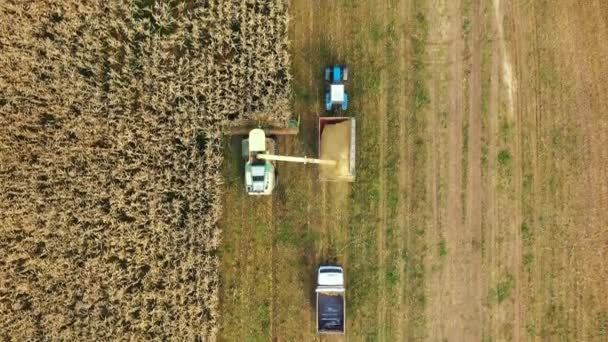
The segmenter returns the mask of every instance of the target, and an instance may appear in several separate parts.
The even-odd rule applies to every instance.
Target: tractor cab
[[[331,111],[337,108],[345,111],[348,107],[348,95],[345,89],[344,83],[348,78],[348,68],[344,66],[337,65],[325,68],[325,79],[328,84],[328,87],[325,93],[325,103],[326,111]]]
[[[249,195],[270,195],[275,185],[275,169],[273,163],[268,160],[257,158],[257,154],[274,153],[274,140],[266,138],[264,131],[260,129],[252,129],[249,134],[248,139],[244,139],[242,143],[242,156],[246,159],[245,170],[245,186],[246,190]]]

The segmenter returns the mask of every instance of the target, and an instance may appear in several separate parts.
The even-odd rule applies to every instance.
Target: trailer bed
[[[331,150],[341,147],[345,153],[340,152],[339,166],[346,168],[337,174],[332,170],[324,170],[328,167],[321,167],[320,180],[325,181],[342,181],[353,182],[355,178],[356,162],[356,122],[355,118],[349,117],[319,117],[318,149],[319,158],[323,158],[332,159],[336,157],[333,152],[328,155],[323,149],[324,145]],[[338,141],[325,141],[324,132],[326,128],[332,126],[336,127],[344,124],[348,124],[348,131],[335,138],[338,138]]]
[[[320,333],[331,333],[340,334],[344,333],[345,327],[344,328],[345,301],[343,292],[317,292],[317,331]]]

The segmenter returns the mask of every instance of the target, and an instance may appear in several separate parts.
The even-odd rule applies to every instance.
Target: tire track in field
[[[448,36],[449,28],[447,13],[448,4],[446,0],[434,0],[429,3],[428,15],[429,19],[429,35],[427,45],[428,54],[430,113],[429,117],[430,147],[429,161],[426,171],[430,178],[428,186],[432,211],[429,231],[426,235],[426,243],[431,249],[424,263],[426,270],[430,270],[425,286],[425,293],[428,297],[428,303],[424,310],[427,322],[427,335],[432,340],[440,340],[446,335],[445,326],[447,321],[444,313],[446,306],[446,277],[445,256],[438,251],[445,242],[444,237],[445,221],[446,185],[448,160],[447,141],[447,116],[442,115],[447,109],[445,83],[448,77],[449,57],[446,52],[451,43]]]
[[[379,88],[381,91],[378,97],[377,115],[379,130],[379,160],[378,164],[379,170],[379,182],[378,221],[377,232],[378,274],[377,273],[379,296],[379,302],[377,306],[377,317],[378,341],[386,341],[388,321],[386,320],[388,307],[386,297],[386,251],[385,232],[388,220],[387,215],[387,180],[386,163],[388,142],[387,135],[387,121],[388,109],[387,89],[389,89],[387,82],[387,68],[385,67],[380,70]],[[387,14],[387,3],[377,2],[381,7],[372,9],[384,19]]]
[[[277,195],[272,195],[271,200],[272,201],[268,215],[270,225],[269,229],[272,233],[271,250],[271,269],[270,282],[271,291],[270,308],[269,312],[270,316],[270,326],[269,328],[271,341],[276,341],[279,339],[277,331],[277,313],[277,293],[276,286],[278,282],[277,273],[277,265],[279,262],[277,259],[277,238],[278,234],[277,223],[277,218],[273,213],[281,210],[281,204],[275,201]],[[291,145],[286,137],[282,136],[277,136],[275,139],[277,154],[282,155],[288,154],[288,151],[291,150]],[[277,165],[277,169],[281,165]],[[274,180],[278,181],[278,177]]]
[[[488,174],[486,187],[487,207],[487,233],[488,267],[489,271],[488,278],[488,284],[494,284],[497,280],[497,276],[494,270],[498,269],[497,244],[496,234],[498,226],[496,183],[496,171],[494,167],[488,167]],[[494,160],[497,154],[496,147],[498,143],[496,139],[498,131],[498,112],[500,69],[500,54],[494,41],[492,45],[491,70],[489,104],[488,127],[488,155],[491,160]],[[495,313],[490,309],[487,329],[491,336],[498,336],[498,328],[495,321]]]
[[[484,0],[474,0],[472,4],[472,18],[471,22],[472,32],[469,84],[468,143],[466,194],[466,202],[464,228],[464,237],[468,272],[466,281],[468,285],[465,297],[468,308],[466,320],[465,332],[466,340],[482,340],[482,312],[483,288],[481,280],[482,254],[481,240],[482,236],[482,210],[481,199],[482,195],[481,174],[481,142],[482,80],[481,76],[482,42],[484,35]]]
[[[533,190],[534,196],[532,204],[534,208],[531,211],[532,218],[530,223],[539,226],[538,214],[541,210],[542,206],[540,193],[542,194],[541,180],[543,176],[541,169],[540,154],[540,146],[542,146],[543,123],[544,119],[543,115],[544,111],[543,100],[544,89],[539,75],[536,75],[534,97],[536,112],[535,110],[533,149],[534,157],[532,162],[533,166]],[[542,311],[537,308],[538,304],[535,301],[534,286],[541,283],[542,275],[542,268],[535,263],[531,268],[531,276],[527,283],[528,298],[525,299],[526,309],[526,314],[530,315],[529,320],[536,326],[540,325],[542,318],[539,313]],[[541,69],[541,49],[539,29],[540,29],[540,12],[536,3],[532,8],[533,13],[534,47],[535,54],[534,59],[537,74]],[[535,239],[531,247],[530,255],[536,256],[541,253],[541,239]]]
[[[251,224],[246,227],[242,236],[245,241],[244,255],[245,265],[245,285],[246,293],[245,305],[246,309],[242,312],[256,312],[260,304],[273,299],[266,297],[272,294],[273,290],[260,290],[259,286],[265,287],[273,285],[267,283],[263,278],[268,275],[269,281],[272,281],[273,270],[268,271],[267,266],[272,263],[272,255],[267,255],[265,250],[260,249],[259,245],[267,241],[261,241],[257,231],[260,229],[267,229],[272,230],[271,226],[272,218],[272,197],[260,199],[256,196],[251,196],[244,194],[241,202],[243,217],[248,216]],[[264,317],[252,317],[252,321],[247,322],[252,325],[244,331],[254,331],[260,328],[255,326],[264,320]],[[267,336],[271,336],[273,316],[272,315],[272,307],[269,307],[267,318],[270,324]],[[265,267],[259,267],[259,263],[264,263]],[[255,215],[251,215],[251,210],[255,211]],[[247,222],[246,218],[241,222]],[[261,335],[266,332],[260,331]]]
[[[513,311],[513,315],[512,319],[513,323],[512,336],[514,340],[520,341],[521,301],[521,262],[522,244],[520,227],[522,220],[522,161],[522,120],[521,116],[524,109],[520,101],[517,101],[516,92],[518,84],[513,73],[513,66],[507,49],[503,26],[504,16],[501,0],[493,0],[498,37],[501,55],[503,71],[503,80],[506,86],[507,100],[507,104],[509,108],[508,114],[514,121],[514,127],[515,137],[513,157],[513,177],[515,196],[514,198],[513,219],[510,224],[510,229],[513,235],[513,241],[508,252],[512,259],[511,265],[514,278]],[[518,25],[513,25],[513,36],[511,42],[513,46],[514,54],[516,58],[520,52],[518,49]],[[517,13],[514,10],[514,5],[511,1],[509,9],[510,13]],[[521,68],[521,64],[516,64],[518,74],[524,72]]]
[[[396,13],[401,20],[397,29],[399,33],[399,40],[396,53],[399,60],[398,70],[399,80],[396,86],[402,93],[397,97],[398,123],[399,121],[398,134],[399,139],[398,158],[398,174],[397,178],[398,184],[398,194],[397,223],[398,254],[399,258],[397,265],[398,275],[397,294],[398,312],[393,313],[395,316],[396,327],[395,336],[397,340],[402,341],[406,340],[406,332],[404,331],[408,315],[408,308],[405,301],[404,293],[407,289],[407,282],[405,268],[405,263],[402,256],[405,249],[410,249],[408,236],[410,223],[410,217],[408,213],[407,197],[406,192],[409,193],[410,182],[408,181],[411,177],[409,170],[409,164],[407,130],[406,126],[407,120],[407,108],[411,108],[407,101],[411,88],[405,83],[409,83],[409,79],[405,76],[407,72],[407,59],[411,53],[406,41],[409,27],[404,24],[410,22],[412,17],[411,11],[412,7],[412,3],[408,0],[400,1]]]
[[[465,293],[468,286],[465,276],[467,272],[463,248],[466,242],[463,237],[461,190],[462,178],[462,146],[463,142],[462,129],[464,102],[462,89],[464,77],[463,68],[464,70],[463,59],[464,45],[462,29],[462,2],[458,1],[448,6],[448,13],[451,37],[448,52],[450,59],[450,69],[448,86],[448,181],[446,243],[448,252],[445,290],[448,301],[441,319],[445,324],[446,331],[441,336],[456,341],[466,341],[464,328],[463,311],[471,303],[467,303]]]
[[[378,212],[379,222],[377,230],[378,260],[379,264],[378,269],[378,276],[380,296],[380,301],[378,304],[378,334],[380,342],[386,340],[386,325],[382,323],[386,321],[387,306],[386,297],[385,264],[385,243],[384,239],[387,222],[386,199],[387,194],[386,189],[386,159],[387,133],[386,112],[387,104],[385,92],[383,92],[377,107],[384,109],[378,118],[380,128],[379,137],[380,146],[379,161],[380,174],[379,185],[379,195]],[[386,89],[386,72],[382,70],[380,78],[381,89]]]

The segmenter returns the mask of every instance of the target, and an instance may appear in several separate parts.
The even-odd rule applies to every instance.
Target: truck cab
[[[345,89],[345,82],[348,78],[348,68],[340,65],[336,65],[332,67],[327,67],[325,70],[325,79],[328,84],[328,87],[325,93],[325,103],[326,111],[331,111],[335,108],[338,108],[342,110],[347,110],[348,106],[348,95]]]
[[[274,153],[274,140],[266,138],[264,131],[260,129],[252,129],[247,139],[242,140],[242,156],[246,159],[245,170],[245,186],[246,190],[249,195],[271,195],[275,185],[275,165],[270,161],[258,158],[256,154],[267,153]]]
[[[319,266],[317,277],[316,300],[317,334],[345,334],[345,300],[344,273],[342,267],[336,266]]]

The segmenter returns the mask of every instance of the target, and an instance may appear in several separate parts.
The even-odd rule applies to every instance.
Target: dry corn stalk
[[[252,1],[230,0],[169,2],[149,0],[133,1],[0,1],[0,217],[0,337],[21,340],[39,338],[70,340],[181,338],[215,339],[218,315],[218,261],[216,253],[219,243],[221,136],[222,126],[241,119],[285,123],[289,113],[289,60],[287,48],[287,9],[284,1]]]

